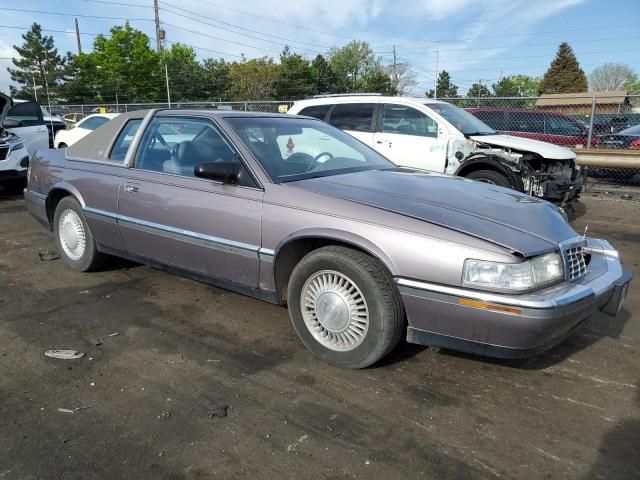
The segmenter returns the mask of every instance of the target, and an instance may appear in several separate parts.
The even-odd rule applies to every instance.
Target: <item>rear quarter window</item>
[[[320,120],[324,120],[328,112],[332,105],[327,104],[325,105],[320,105],[310,106],[302,109],[297,115],[309,116]]]

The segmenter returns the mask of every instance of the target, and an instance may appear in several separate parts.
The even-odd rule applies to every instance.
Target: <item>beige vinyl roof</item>
[[[550,94],[542,95],[536,102],[537,107],[553,106],[580,105],[591,105],[595,95],[596,99],[596,104],[623,104],[627,97],[627,90],[617,90],[615,91],[591,92],[579,93],[557,94]]]

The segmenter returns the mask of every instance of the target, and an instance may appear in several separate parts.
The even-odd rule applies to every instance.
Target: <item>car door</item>
[[[9,109],[5,118],[8,120],[14,120],[19,122],[20,126],[7,129],[11,132],[14,133],[22,138],[29,154],[34,154],[37,150],[49,148],[49,134],[45,124],[40,106],[34,102],[22,102],[16,104]]]
[[[234,148],[226,139],[211,119],[201,117],[167,115],[155,117],[147,127],[142,137],[132,164],[125,177],[119,192],[118,222],[126,248],[130,255],[198,274],[256,288],[258,284],[259,265],[258,256],[261,240],[261,213],[263,192],[249,174]],[[238,184],[224,184],[194,176],[194,167],[201,163],[217,161],[239,161],[243,180]],[[175,140],[175,131],[196,133],[192,137],[171,146],[162,135],[169,135]]]
[[[373,146],[374,138],[376,103],[339,103],[332,108],[329,114],[328,123],[348,133],[369,146]]]
[[[440,172],[444,171],[446,160],[446,140],[439,138],[438,123],[428,115],[410,106],[386,103],[382,107],[378,132],[375,133],[373,147],[380,153],[398,165],[430,170]]]

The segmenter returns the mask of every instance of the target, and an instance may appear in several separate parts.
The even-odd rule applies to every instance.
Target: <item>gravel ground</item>
[[[51,236],[27,215],[22,198],[0,196],[0,479],[181,478],[326,478],[528,478],[640,479],[640,203],[585,196],[574,221],[577,232],[589,224],[589,234],[611,240],[635,275],[624,311],[614,319],[598,313],[584,328],[552,351],[526,361],[498,361],[402,343],[385,362],[360,372],[335,368],[318,361],[298,342],[285,309],[134,264],[120,262],[103,272],[84,274],[71,271],[59,260],[41,260],[38,253],[55,249]],[[74,349],[86,353],[80,360],[60,360],[44,357],[45,350]]]

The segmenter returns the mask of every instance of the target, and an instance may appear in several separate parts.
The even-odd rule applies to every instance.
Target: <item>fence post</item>
[[[248,111],[247,107],[247,103],[245,100],[244,105],[244,111]]]
[[[587,148],[591,148],[592,144],[593,129],[594,119],[596,107],[596,95],[594,94],[592,101],[590,118],[588,134]]]

